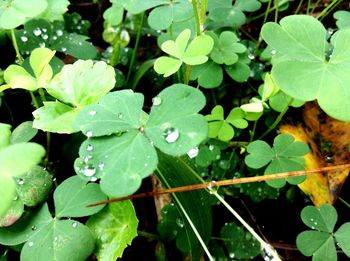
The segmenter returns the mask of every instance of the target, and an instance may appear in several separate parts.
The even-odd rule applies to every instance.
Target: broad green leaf
[[[5,70],[4,75],[5,82],[9,84],[13,89],[20,88],[25,89],[30,91],[34,91],[38,88],[36,79],[27,72],[23,67],[16,65],[11,65]]]
[[[5,29],[13,29],[25,23],[29,19],[37,16],[41,13],[48,7],[47,0],[33,0],[29,1],[23,0],[5,0],[0,3],[0,28]]]
[[[206,121],[203,116],[197,113],[205,106],[205,97],[199,90],[183,84],[175,84],[161,91],[157,97],[159,102],[155,105],[152,106],[148,122],[147,122],[144,130],[147,137],[151,139],[156,147],[167,154],[174,155],[182,155],[184,154],[204,140],[207,136],[208,129]]]
[[[34,166],[39,163],[42,158],[45,154],[45,150],[41,145],[34,143],[21,143],[17,144],[11,145],[5,148],[0,151],[0,176],[2,179],[16,177],[14,176],[19,176],[23,175],[27,172]]]
[[[154,70],[159,74],[163,74],[164,77],[167,77],[177,72],[180,68],[182,64],[183,63],[179,60],[174,58],[162,56],[155,61],[154,66]]]
[[[32,235],[24,245],[21,252],[21,260],[26,261],[36,260],[41,261],[52,260],[63,261],[67,260],[78,261],[85,260],[93,251],[95,241],[91,232],[85,225],[73,220],[64,220],[52,219],[49,223],[42,227],[37,229],[35,234]]]
[[[23,122],[14,129],[10,138],[11,145],[12,144],[13,144],[31,141],[30,140],[38,133],[37,129],[33,128],[33,122],[31,121],[27,121]]]
[[[0,123],[0,150],[6,147],[10,144],[11,134],[11,125],[3,123]]]
[[[132,129],[120,135],[112,135],[99,138],[92,138],[88,139],[81,145],[79,153],[80,157],[75,163],[75,170],[78,175],[88,180],[95,180],[101,177],[101,190],[106,194],[112,197],[119,197],[128,195],[133,193],[140,187],[142,179],[150,175],[156,167],[158,161],[156,151],[147,138],[143,134],[136,130]]]
[[[326,204],[320,206],[320,208],[317,208],[313,206],[308,206],[303,209],[301,213],[301,217],[304,223],[310,228],[325,232],[332,233],[337,220],[337,213],[334,207],[330,205]]]
[[[191,191],[172,195],[177,206],[181,205],[188,215],[204,241],[206,244],[210,238],[212,226],[212,214],[210,206],[209,193],[204,190],[199,190],[195,191]],[[168,188],[177,187],[192,184],[198,184],[199,181],[192,166],[182,158],[176,158],[160,153],[159,156],[160,162],[157,171],[157,175],[163,184]],[[203,253],[203,251],[193,232],[191,227],[182,212],[181,208],[177,208],[180,210],[183,223],[178,225],[182,226],[184,231],[178,235],[177,246],[184,252],[189,253],[192,260],[198,260]]]
[[[146,1],[140,0],[129,0],[127,4],[126,5],[127,10],[132,13],[135,14],[140,13],[147,10],[155,7],[160,5],[169,3],[169,1],[167,0],[150,0]]]
[[[130,201],[119,202],[110,204],[97,214],[89,218],[87,225],[93,233],[96,240],[97,247],[95,253],[99,261],[100,260],[113,261],[122,256],[124,250],[132,241],[137,235],[137,230],[138,222],[134,208]]]
[[[137,129],[141,127],[140,119],[144,100],[143,94],[135,93],[130,90],[121,90],[123,91],[112,92],[100,99],[99,104],[87,106],[78,116],[74,125],[85,134],[92,130],[92,137],[107,135],[124,132],[130,129]]]
[[[77,116],[82,109],[72,107],[58,101],[53,102],[44,102],[44,106],[41,107],[33,112],[34,119],[33,123],[33,127],[39,129],[49,132],[60,133],[71,133],[76,132],[79,130],[73,127]]]
[[[245,157],[245,162],[249,167],[258,169],[266,165],[273,159],[274,153],[273,151],[267,143],[263,141],[259,140],[253,142],[249,144],[247,148],[247,152],[250,154]]]
[[[113,2],[111,7],[110,7],[103,13],[103,17],[105,21],[109,24],[113,26],[115,26],[121,23],[122,21],[124,12],[123,1],[115,1],[117,2]]]
[[[237,82],[241,83],[242,82],[246,82],[248,79],[250,75],[250,67],[245,63],[239,61],[234,64],[229,66],[224,66],[225,70],[230,77]]]
[[[349,245],[350,239],[350,223],[348,222],[346,223],[344,223],[334,234],[336,240],[339,246],[348,257],[350,257],[350,243]]]
[[[212,33],[208,34],[213,38],[214,42],[214,47],[210,55],[214,62],[218,64],[222,64],[231,65],[237,62],[239,58],[240,57],[236,54],[239,53],[243,53],[248,49],[242,44],[237,42],[238,40],[237,36],[232,32],[228,31],[225,31],[221,33],[219,37],[216,34]]]
[[[217,64],[211,61],[207,62],[207,63],[195,66],[192,67],[191,76],[190,74],[190,79],[193,80],[197,79],[200,86],[206,88],[213,88],[217,87],[222,83],[223,79],[223,75],[222,68]]]
[[[261,6],[261,3],[257,0],[238,0],[235,2],[235,6],[239,7],[242,11],[253,12],[259,10]]]
[[[30,64],[36,77],[39,78],[42,74],[43,72],[50,73],[52,73],[49,75],[44,77],[51,80],[53,72],[49,64],[49,63],[54,56],[55,55],[55,51],[53,51],[47,48],[37,48],[32,51],[32,52],[30,56]],[[50,68],[49,70],[45,68]]]
[[[48,5],[44,12],[39,15],[39,18],[42,18],[48,21],[50,21],[52,22],[56,20],[62,20],[63,18],[63,14],[65,14],[67,12],[68,8],[67,8],[69,4],[70,4],[68,0],[46,0],[46,1]]]
[[[221,229],[220,233],[220,237],[223,241],[228,254],[230,258],[245,259],[251,259],[261,253],[261,248],[260,244],[248,231],[244,231],[243,227],[238,226],[234,223],[226,223]]]
[[[190,42],[187,48],[182,57],[183,62],[190,65],[196,65],[200,64],[205,63],[208,59],[207,55],[210,53],[213,47],[214,43],[211,37],[207,35],[200,35]]]
[[[209,25],[209,28],[216,28],[229,27],[238,28],[246,22],[246,17],[245,15],[239,7],[230,5],[232,6],[228,7],[220,7],[212,9],[209,13],[208,18],[210,18],[211,22]]]
[[[20,179],[20,183],[18,180],[16,188],[17,194],[21,201],[26,205],[31,207],[36,206],[46,200],[46,199],[51,191],[52,186],[53,182],[50,173],[41,166],[34,166],[24,175]]]
[[[15,196],[15,184],[11,178],[5,177],[1,177],[0,175],[0,191],[1,189],[3,195],[2,196],[0,199],[0,218],[2,218],[10,208],[12,204],[13,200]]]
[[[22,215],[24,211],[24,205],[22,201],[18,199],[19,198],[15,196],[12,202],[10,207],[5,214],[1,217],[0,218],[0,227],[7,227],[12,225],[18,221],[18,220]]]
[[[345,121],[350,121],[350,115],[349,113],[350,107],[349,101],[350,97],[350,92],[348,86],[350,80],[350,76],[347,72],[350,65],[350,53],[347,47],[350,37],[350,30],[340,30],[333,35],[330,42],[333,48],[331,55],[326,58],[326,51],[329,45],[326,41],[326,31],[322,24],[316,19],[310,16],[300,15],[293,15],[282,19],[279,25],[275,23],[268,23],[263,26],[262,31],[262,37],[268,44],[285,58],[273,62],[272,75],[277,85],[287,94],[294,98],[304,101],[309,101],[317,99],[320,106],[325,112],[334,118]]]
[[[350,28],[350,13],[349,11],[342,10],[335,12],[333,15],[333,17],[337,20],[336,23],[339,29],[341,29]]]
[[[37,232],[37,230],[48,224],[52,219],[50,212],[49,212],[47,204],[44,204],[41,208],[33,211],[29,211],[24,214],[20,219],[20,220],[13,225],[9,227],[5,228],[0,228],[0,243],[4,245],[15,246],[23,243],[28,240],[31,236]]]
[[[326,260],[333,261],[337,261],[337,255],[333,237],[329,234],[324,232],[314,231],[304,231],[297,236],[296,243],[298,248],[303,255],[308,256],[313,256],[312,260],[317,261]]]
[[[59,185],[56,189],[54,193],[54,200],[56,217],[60,218],[63,217],[80,217],[93,215],[102,209],[104,205],[97,206],[93,207],[87,207],[87,205],[97,202],[102,201],[108,198],[102,193],[98,184],[91,183],[87,184],[88,183],[76,175],[67,179]]]
[[[247,128],[248,126],[248,122],[244,119],[245,115],[244,111],[240,108],[236,108],[232,109],[226,119],[226,121],[230,123],[235,127],[241,129]]]
[[[269,103],[270,107],[276,111],[281,112],[286,109],[287,106],[297,107],[301,107],[305,102],[295,99],[294,99],[280,90],[274,96],[270,98]]]

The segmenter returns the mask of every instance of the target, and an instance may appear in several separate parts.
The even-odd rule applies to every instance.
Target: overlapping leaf
[[[345,121],[350,121],[350,87],[349,89],[350,76],[347,72],[350,67],[350,53],[347,45],[350,39],[350,30],[340,30],[332,36],[330,43],[333,48],[332,54],[326,58],[326,54],[329,44],[326,40],[326,31],[322,24],[316,19],[310,16],[300,15],[294,15],[283,18],[279,25],[275,23],[268,23],[263,26],[262,31],[262,36],[265,41],[280,54],[284,55],[284,59],[277,60],[273,63],[272,76],[282,91],[294,98],[305,101],[317,100],[321,108],[329,115],[337,119]]]
[[[257,169],[268,165],[265,171],[265,175],[284,172],[301,170],[304,169],[304,160],[303,156],[308,153],[308,149],[307,145],[299,141],[295,141],[293,136],[288,134],[281,134],[276,137],[272,149],[266,142],[259,140],[255,141],[249,144],[247,148],[248,154],[245,159],[245,162],[249,167]],[[291,177],[293,178],[271,180],[266,182],[271,186],[278,188],[283,187],[287,181],[292,184],[297,184],[303,181],[306,177]]]
[[[115,73],[112,67],[103,62],[98,62],[94,63],[90,60],[85,61],[79,60],[73,64],[65,65],[60,73],[56,75],[48,85],[46,89],[52,96],[59,100],[54,102],[45,102],[44,106],[34,111],[33,114],[35,119],[32,125],[36,128],[51,132],[66,133],[76,132],[79,129],[73,128],[73,123],[78,113],[86,106],[96,102],[113,88],[115,83]]]
[[[196,113],[205,106],[205,98],[201,92],[191,87],[181,84],[175,84],[164,90],[153,99],[153,105],[149,116],[142,111],[143,101],[143,96],[130,90],[119,91],[110,93],[103,97],[98,104],[89,106],[82,111],[77,118],[76,125],[88,138],[81,146],[79,152],[80,156],[75,163],[75,169],[77,174],[89,180],[96,180],[101,177],[101,189],[107,194],[114,197],[118,197],[130,194],[136,191],[139,187],[143,178],[151,174],[157,166],[158,160],[155,147],[166,153],[173,155],[183,155],[207,137],[207,125],[204,117]]]

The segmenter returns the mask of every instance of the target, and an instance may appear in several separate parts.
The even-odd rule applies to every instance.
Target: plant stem
[[[283,111],[281,112],[280,113],[276,119],[273,123],[268,129],[269,130],[267,130],[257,139],[261,139],[271,132],[280,122],[288,110],[290,105],[293,101],[293,99],[291,99],[291,100]]]
[[[273,256],[273,260],[277,261],[281,260],[276,251],[272,246],[264,241],[254,230],[235,210],[225,201],[223,197],[216,192],[218,191],[212,191],[211,194],[213,194],[238,220],[252,235],[260,244],[263,251],[268,253],[271,256]]]
[[[21,56],[17,42],[17,40],[15,36],[15,32],[14,29],[11,29],[11,35],[13,46],[15,50],[17,59],[18,59],[18,63],[20,64],[24,63],[22,62],[24,61],[22,56]]]
[[[270,10],[272,2],[272,0],[269,0],[267,8],[264,15],[263,25],[266,23],[269,12],[273,10]],[[276,8],[276,4],[275,7],[273,8]]]
[[[317,1],[313,7],[310,12],[312,15],[314,12],[314,11],[317,7],[321,1],[322,0],[317,0]]]
[[[126,82],[126,86],[128,86],[129,81],[131,74],[135,61],[137,53],[140,40],[142,33],[142,32],[144,21],[145,12],[144,11],[141,15],[141,21],[138,29],[137,34],[133,51],[129,66],[128,71]]]
[[[342,198],[340,197],[338,197],[339,200],[348,207],[350,208],[350,204]]]
[[[308,0],[308,6],[307,4],[306,14],[308,15],[311,13],[309,11],[311,7],[311,0]]]
[[[274,22],[277,23],[278,22],[278,18],[279,6],[279,0],[275,0],[275,8],[276,6],[275,13]]]
[[[304,0],[300,0],[296,10],[295,10],[294,14],[298,14],[298,12],[299,12],[301,7]]]
[[[197,7],[197,0],[192,0],[192,6],[194,14],[196,25],[196,30],[197,36],[201,35],[201,27],[200,20]]]
[[[31,91],[29,91],[33,104],[36,109],[40,108],[39,107],[39,104],[33,92]]]
[[[137,230],[139,231],[137,231],[138,235],[139,236],[140,236],[153,240],[160,240],[160,237],[158,235],[154,234],[144,231]]]
[[[252,142],[254,138],[256,129],[257,128],[257,124],[258,120],[257,119],[254,123],[253,128],[250,134],[250,142]]]
[[[316,18],[320,20],[320,21],[324,19],[323,18],[327,16],[335,7],[343,1],[344,0],[335,0],[325,8]]]
[[[192,67],[191,65],[187,65],[186,71],[185,74],[184,84],[188,85],[189,81],[192,68]]]

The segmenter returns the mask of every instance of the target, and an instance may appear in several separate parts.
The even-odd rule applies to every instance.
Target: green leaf
[[[215,63],[220,64],[232,65],[238,61],[239,57],[236,53],[244,53],[247,49],[243,44],[237,43],[238,39],[236,35],[232,32],[228,31],[225,31],[221,33],[219,37],[215,36],[217,35],[213,33],[208,34],[213,38],[214,42],[214,47],[212,51],[210,56],[213,60]]]
[[[261,253],[261,247],[259,243],[248,231],[244,231],[243,227],[238,226],[234,223],[226,223],[221,229],[220,233],[220,237],[223,241],[228,254],[230,258],[241,259],[251,259]]]
[[[11,205],[11,206],[3,217],[0,218],[0,227],[7,227],[12,225],[18,221],[18,220],[22,215],[24,211],[24,205],[22,201],[15,197],[14,198]]]
[[[286,109],[287,106],[297,107],[301,107],[305,102],[295,99],[294,99],[280,90],[274,96],[270,98],[269,103],[272,109],[273,109],[276,111],[281,112]]]
[[[266,165],[273,159],[274,153],[273,151],[267,143],[263,141],[259,140],[253,142],[249,144],[247,148],[247,152],[250,154],[245,157],[245,162],[249,167],[258,169]]]
[[[4,75],[4,79],[6,83],[10,85],[12,89],[20,88],[32,91],[36,90],[38,88],[36,79],[27,72],[23,67],[16,65],[11,65],[5,70]]]
[[[32,52],[30,56],[30,63],[31,67],[33,70],[34,74],[37,78],[42,77],[42,73],[48,74],[43,77],[49,80],[52,78],[53,73],[49,63],[54,56],[55,55],[55,51],[53,51],[47,48],[37,48],[32,51]]]
[[[3,123],[0,123],[0,134],[1,132],[0,139],[0,150],[6,147],[10,144],[11,132],[11,125]]]
[[[298,235],[296,242],[298,248],[303,255],[308,256],[314,255],[312,260],[322,261],[321,260],[337,261],[337,255],[333,237],[327,233],[315,231],[304,231]]]
[[[350,27],[350,13],[349,11],[342,10],[335,12],[333,15],[333,17],[337,20],[336,23],[339,29],[345,29]]]
[[[325,232],[332,233],[337,220],[337,213],[334,207],[330,205],[326,204],[323,204],[319,209],[313,206],[308,206],[303,209],[301,213],[301,217],[304,223],[310,228]]]
[[[183,63],[179,60],[174,58],[162,56],[155,61],[154,66],[154,70],[159,74],[163,74],[164,77],[167,77],[177,72],[180,68],[182,64]]]
[[[27,121],[23,122],[14,129],[11,136],[10,140],[11,144],[26,142],[30,141],[37,133],[38,132],[36,128],[35,130],[32,125],[33,125],[33,122],[31,121]]]
[[[110,7],[103,13],[103,17],[105,21],[109,24],[113,26],[119,25],[122,22],[124,11],[123,3],[119,1],[115,2],[113,2],[111,7]]]
[[[54,193],[54,201],[55,207],[56,217],[60,218],[63,217],[80,217],[93,215],[102,209],[104,205],[97,206],[93,207],[87,207],[87,205],[97,202],[106,200],[107,198],[101,191],[98,184],[91,183],[87,184],[87,181],[82,180],[79,176],[74,176],[67,179],[59,185],[56,189]]]
[[[348,102],[350,98],[350,92],[348,86],[350,79],[347,69],[349,67],[350,53],[347,48],[347,44],[350,39],[350,30],[340,30],[332,36],[330,44],[326,42],[326,31],[322,24],[314,17],[302,15],[292,15],[282,19],[279,25],[275,23],[268,23],[263,26],[262,31],[262,36],[265,41],[285,58],[273,62],[272,75],[277,85],[287,94],[294,98],[304,101],[309,101],[317,99],[320,106],[325,112],[334,118],[345,121],[350,121],[349,111],[350,105]],[[331,55],[326,58],[326,51],[331,43],[333,49]]]
[[[4,0],[0,5],[0,28],[5,29],[13,29],[25,23],[29,19],[37,16],[41,13],[47,8],[48,4],[46,0],[34,0],[30,1],[22,0]]]
[[[161,91],[157,97],[158,103],[153,105],[147,122],[144,130],[147,137],[153,141],[155,146],[165,153],[172,155],[182,155],[186,153],[192,148],[196,146],[206,138],[208,129],[206,121],[203,116],[197,113],[205,106],[205,97],[199,90],[183,84],[175,84]]]
[[[212,214],[210,206],[209,193],[203,190],[199,190],[195,191],[191,191],[172,195],[177,206],[181,205],[184,209],[178,208],[181,213],[182,222],[177,224],[183,227],[183,232],[178,234],[177,245],[183,252],[191,254],[191,260],[199,260],[200,256],[202,255],[203,251],[191,227],[183,214],[182,210],[186,211],[192,222],[197,229],[202,238],[205,243],[209,242],[212,226]],[[198,184],[199,181],[192,166],[182,158],[176,158],[160,153],[159,156],[160,162],[157,169],[157,175],[163,184],[168,188],[189,185]]]
[[[41,208],[30,212],[30,211],[26,212],[20,219],[20,220],[13,225],[9,227],[5,228],[0,228],[0,243],[4,245],[15,246],[23,243],[28,240],[31,236],[37,232],[37,230],[48,224],[52,219],[50,212],[49,212],[47,204],[44,204]]]
[[[334,234],[336,240],[338,244],[338,245],[349,258],[350,256],[350,244],[349,246],[350,238],[350,223],[348,222],[346,223],[344,223]]]
[[[246,82],[248,79],[250,75],[250,67],[245,63],[239,61],[234,64],[230,66],[226,66],[224,67],[227,74],[234,80],[240,83],[242,82]]]
[[[17,182],[17,186],[16,189],[18,196],[25,205],[33,207],[46,200],[47,197],[51,191],[52,186],[53,182],[50,173],[40,166],[33,166],[25,175],[21,176],[20,182]]]
[[[101,190],[106,194],[112,197],[119,197],[128,195],[133,193],[140,187],[142,179],[150,175],[156,167],[158,161],[156,151],[144,135],[137,131],[132,129],[121,135],[112,135],[99,138],[88,139],[81,145],[79,153],[80,157],[75,163],[75,169],[77,174],[88,180],[95,180],[101,177]]]
[[[25,261],[36,260],[40,261],[49,260],[53,260],[62,261],[66,260],[79,261],[84,260],[94,251],[94,239],[92,234],[88,228],[79,222],[72,220],[64,220],[52,219],[49,223],[42,227],[37,229],[35,234],[30,237],[23,247],[21,253],[21,260]]]
[[[213,62],[210,61],[206,63],[205,64],[193,66],[191,72],[190,79],[193,80],[197,79],[200,86],[206,88],[213,88],[217,87],[222,83],[223,79],[223,75],[222,68],[217,64]]]
[[[96,240],[97,247],[95,251],[96,256],[100,260],[113,261],[122,256],[124,250],[132,241],[137,235],[137,230],[138,222],[134,208],[130,201],[119,202],[110,204],[97,214],[89,218],[87,225],[93,233]]]
[[[56,20],[62,20],[63,18],[63,14],[65,14],[67,12],[68,8],[67,8],[69,4],[70,4],[68,0],[46,0],[46,1],[48,5],[44,12],[40,14],[39,18],[42,18],[48,21],[50,21],[52,22]]]
[[[1,178],[0,187],[1,192],[2,190],[3,195],[0,200],[0,218],[2,218],[10,208],[12,204],[12,202],[15,196],[15,183],[9,178]]]

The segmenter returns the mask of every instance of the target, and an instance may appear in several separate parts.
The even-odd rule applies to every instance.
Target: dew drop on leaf
[[[24,184],[24,180],[22,178],[18,178],[20,179],[17,179],[17,184],[19,185],[23,185]]]
[[[271,55],[275,55],[276,54],[276,50],[273,49],[271,52]]]
[[[86,166],[82,169],[80,171],[83,175],[87,177],[91,177],[95,175],[96,171],[96,168],[92,166],[88,166],[90,165]]]
[[[199,151],[198,147],[197,147],[190,149],[187,153],[187,154],[191,159],[196,157],[198,155]]]
[[[177,218],[176,220],[176,224],[181,228],[184,227],[184,223],[182,219],[181,218]]]
[[[89,144],[86,149],[88,151],[92,151],[93,149],[93,145]]]
[[[42,35],[41,34],[42,32],[40,28],[37,28],[33,30],[33,34],[36,36]]]
[[[97,181],[98,178],[94,176],[93,175],[90,179],[91,182],[93,182]]]
[[[33,231],[37,230],[37,227],[33,225],[31,228],[32,232]]]
[[[62,36],[63,35],[63,31],[61,30],[57,30],[56,33],[57,36]]]
[[[22,42],[27,42],[28,40],[29,39],[25,36],[21,36],[20,38]]]
[[[39,47],[44,48],[46,46],[45,42],[41,42],[40,44],[39,42]]]
[[[89,115],[93,116],[96,115],[96,111],[95,110],[91,110],[89,113]]]
[[[32,247],[34,244],[34,242],[30,241],[28,244],[29,247]]]
[[[180,135],[179,130],[175,128],[169,128],[165,130],[163,134],[164,138],[165,138],[166,142],[171,143],[173,143],[177,141]]]
[[[73,228],[75,228],[79,225],[78,224],[77,222],[73,222],[72,225]]]
[[[123,118],[123,114],[122,113],[118,113],[117,116],[120,120],[121,119]]]
[[[57,241],[58,239],[58,237],[56,235],[54,238],[54,241]]]
[[[63,47],[61,49],[62,52],[66,52],[67,50],[67,48]]]
[[[153,106],[159,106],[162,102],[161,98],[158,96],[157,96],[153,98],[152,101]]]
[[[104,162],[100,162],[98,165],[99,170],[103,170],[105,165],[105,163]]]
[[[87,131],[85,135],[89,138],[92,137],[93,133],[92,131]]]
[[[250,53],[249,52],[248,57],[251,61],[252,60],[255,58],[254,54]]]
[[[47,34],[43,34],[41,37],[43,38],[41,39],[47,40],[48,39],[48,35]]]
[[[210,151],[213,151],[215,147],[214,145],[209,145],[209,147],[208,147]]]
[[[230,254],[229,252],[229,257],[232,258],[236,257],[235,256],[235,253],[231,252]]]
[[[12,199],[15,201],[18,200],[18,196],[16,196]]]

